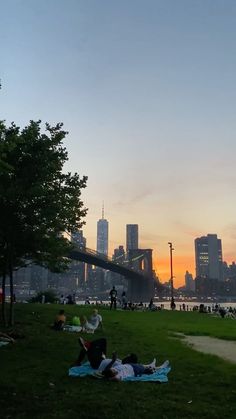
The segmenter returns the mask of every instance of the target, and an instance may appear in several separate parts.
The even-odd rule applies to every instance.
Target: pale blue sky
[[[157,270],[167,278],[164,259],[168,257],[168,241],[172,240],[175,244],[177,279],[181,283],[185,269],[193,271],[194,237],[215,232],[222,238],[225,260],[236,260],[236,225],[235,218],[236,196],[235,144],[236,60],[236,1],[227,0],[42,0],[0,0],[0,38],[1,42],[0,75],[2,86],[0,93],[0,118],[24,126],[31,118],[54,123],[62,121],[69,133],[66,143],[70,158],[67,168],[89,176],[88,186],[82,197],[89,208],[85,230],[89,247],[95,247],[96,221],[101,215],[102,200],[105,200],[105,214],[110,224],[110,253],[118,244],[125,244],[125,223],[138,223],[140,227],[140,246],[153,248],[158,263]],[[178,257],[182,261],[178,268]]]

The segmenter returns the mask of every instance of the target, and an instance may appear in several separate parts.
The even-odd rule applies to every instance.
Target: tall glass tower
[[[217,234],[209,234],[205,236],[195,239],[195,247],[196,269],[196,277],[215,279],[222,280],[222,247],[221,240],[217,238]]]
[[[99,253],[107,256],[108,254],[108,222],[105,218],[104,220],[104,206],[103,204],[102,211],[102,218],[98,220],[97,225],[97,252]]]
[[[126,227],[126,251],[128,252],[130,250],[138,249],[138,224],[127,224]]]

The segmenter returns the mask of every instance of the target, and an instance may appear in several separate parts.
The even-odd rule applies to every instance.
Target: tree
[[[44,297],[45,303],[56,303],[58,299],[54,291],[52,290],[47,290],[39,292],[38,293],[28,301],[31,303],[41,303],[43,299],[43,295]]]
[[[54,128],[47,124],[45,131],[41,133],[41,121],[30,121],[29,125],[22,130],[13,123],[7,128],[4,122],[0,122],[0,210],[0,267],[3,279],[8,275],[10,282],[10,291],[11,295],[10,302],[10,323],[13,324],[13,270],[25,265],[29,261],[46,267],[54,271],[59,272],[67,268],[68,262],[66,257],[71,247],[71,243],[63,233],[70,232],[82,227],[87,210],[80,198],[82,189],[86,187],[87,176],[80,177],[77,172],[73,174],[63,172],[64,165],[68,159],[67,151],[63,146],[63,141],[68,133],[62,130],[63,124],[57,124]]]

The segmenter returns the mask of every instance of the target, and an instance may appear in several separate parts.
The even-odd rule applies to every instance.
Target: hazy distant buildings
[[[71,277],[72,283],[72,288],[76,291],[79,289],[84,289],[86,280],[86,265],[84,262],[80,262],[80,261],[75,260],[71,262],[69,272]],[[72,243],[73,243],[81,250],[85,250],[86,246],[86,239],[83,235],[83,231],[81,230],[76,230],[76,231],[72,233]]]
[[[81,230],[76,230],[76,231],[72,233],[71,238],[72,238],[72,242],[76,244],[80,249],[85,249],[86,247],[86,239],[83,235],[83,231]]]
[[[229,270],[229,279],[234,279],[232,280],[236,281],[236,266],[235,262],[232,262],[231,266],[230,264],[228,268]]]
[[[112,258],[113,260],[119,263],[123,263],[125,259],[125,253],[124,248],[121,244],[118,248],[114,249],[114,252]]]
[[[127,224],[126,227],[126,249],[127,253],[131,250],[138,249],[138,225],[136,224]]]
[[[185,290],[189,292],[194,292],[195,290],[195,282],[193,278],[192,274],[187,271],[186,270],[185,277]]]
[[[123,275],[113,272],[109,272],[107,276],[107,277],[109,281],[110,287],[114,285],[122,288],[123,289],[127,290],[127,280]],[[121,245],[119,247],[114,249],[114,252],[112,256],[112,260],[118,264],[124,264],[126,257],[124,247],[125,246]]]

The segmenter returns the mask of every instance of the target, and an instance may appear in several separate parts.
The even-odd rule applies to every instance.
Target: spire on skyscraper
[[[102,219],[104,219],[104,202],[103,200],[102,207]]]

